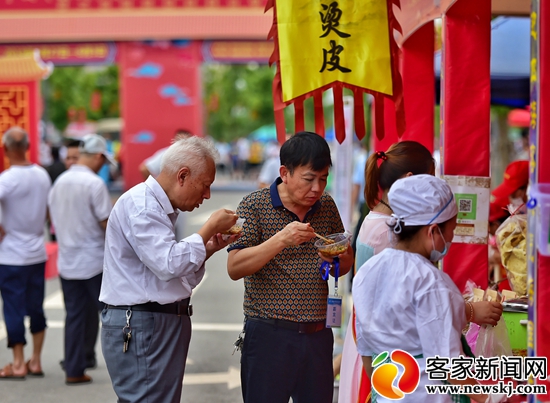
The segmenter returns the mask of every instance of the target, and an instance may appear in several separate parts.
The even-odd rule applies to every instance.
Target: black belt
[[[268,319],[253,317],[247,317],[247,320],[254,321],[262,323],[269,324],[273,326],[298,332],[299,333],[314,333],[322,330],[326,328],[326,321],[312,322],[297,322],[285,320],[277,319]]]
[[[126,305],[116,306],[107,304],[104,308],[111,309],[141,311],[161,313],[174,314],[179,316],[183,315],[188,316],[192,316],[193,312],[193,308],[190,302],[190,298],[188,298],[183,300],[172,303],[166,304],[160,304],[156,302],[150,302],[134,305]]]

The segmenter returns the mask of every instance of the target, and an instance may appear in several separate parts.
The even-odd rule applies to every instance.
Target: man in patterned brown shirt
[[[332,352],[333,346],[333,332],[325,326],[327,306],[328,285],[319,272],[321,258],[314,245],[314,231],[322,235],[345,232],[333,198],[324,192],[331,163],[330,150],[325,140],[315,133],[300,132],[285,142],[280,151],[280,177],[268,188],[258,190],[243,198],[237,210],[239,217],[246,219],[241,237],[229,247],[228,272],[232,280],[245,279],[244,313],[246,318],[244,342],[241,361],[241,380],[244,403],[288,403],[291,396],[294,403],[331,403],[333,392]],[[340,257],[340,276],[345,275],[353,265],[353,253],[350,246]]]

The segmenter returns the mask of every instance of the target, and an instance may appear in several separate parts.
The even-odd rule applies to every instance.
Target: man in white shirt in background
[[[142,175],[145,181],[150,175],[156,178],[160,174],[161,170],[161,164],[163,156],[166,151],[169,147],[165,147],[155,152],[152,156],[151,156],[146,159],[140,164],[139,169]],[[194,135],[190,131],[183,129],[177,129],[174,136],[174,141],[191,137]]]
[[[227,230],[236,223],[237,217],[233,211],[222,209],[214,212],[198,232],[177,242],[174,227],[179,211],[192,211],[210,197],[210,187],[215,177],[215,162],[217,151],[212,143],[196,136],[175,141],[164,154],[161,171],[156,179],[151,176],[144,182],[134,187],[121,196],[114,206],[107,225],[104,269],[100,300],[106,304],[101,316],[102,323],[101,338],[102,349],[114,390],[120,402],[180,402],[183,377],[191,334],[191,306],[189,305],[192,289],[198,285],[205,273],[205,261],[214,253],[237,239],[237,234],[224,241],[220,233]]]
[[[43,376],[41,364],[41,353],[45,335],[46,321],[43,309],[45,264],[47,257],[44,241],[44,230],[47,212],[47,197],[51,184],[49,176],[45,169],[29,161],[26,156],[29,145],[28,133],[18,127],[12,127],[4,133],[2,140],[4,151],[10,163],[10,168],[0,174],[0,208],[2,215],[0,226],[0,291],[3,301],[3,311],[8,337],[8,347],[13,349],[13,363],[5,366],[0,372],[0,379],[23,379],[27,376]],[[25,330],[24,318],[27,314],[31,320],[30,328],[33,340],[33,352],[30,361],[24,361]]]
[[[79,149],[81,145],[81,140],[73,140],[66,144],[65,149],[63,160],[65,165],[65,168],[68,169],[73,165],[77,163],[80,155]]]
[[[104,182],[97,174],[106,161],[114,163],[108,153],[105,139],[97,134],[90,134],[83,138],[77,163],[73,165],[57,179],[50,192],[48,202],[51,219],[55,228],[59,247],[58,267],[64,298],[66,313],[65,325],[64,366],[66,373],[66,384],[73,385],[92,382],[92,378],[84,373],[86,368],[95,366],[95,345],[99,328],[99,313],[104,306],[98,300],[102,279],[106,224],[112,207],[109,191]]]

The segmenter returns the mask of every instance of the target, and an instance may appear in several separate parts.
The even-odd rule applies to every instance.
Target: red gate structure
[[[36,0],[31,2],[24,0],[0,0],[0,44],[0,54],[17,54],[38,46],[44,59],[60,65],[71,64],[118,63],[120,67],[121,109],[125,124],[122,136],[121,158],[124,164],[124,181],[126,189],[142,181],[137,166],[156,150],[169,145],[175,131],[182,128],[203,136],[203,115],[200,67],[204,60],[244,61],[249,60],[268,61],[270,49],[266,38],[272,19],[264,14],[265,0]]]

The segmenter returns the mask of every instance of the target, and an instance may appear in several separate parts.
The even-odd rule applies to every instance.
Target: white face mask
[[[451,242],[446,242],[444,237],[438,225],[437,227],[439,232],[442,238],[445,242],[445,246],[443,251],[440,251],[436,250],[434,240],[432,236],[432,244],[433,248],[430,254],[430,261],[435,262],[436,262],[442,259],[448,252],[451,246]]]

